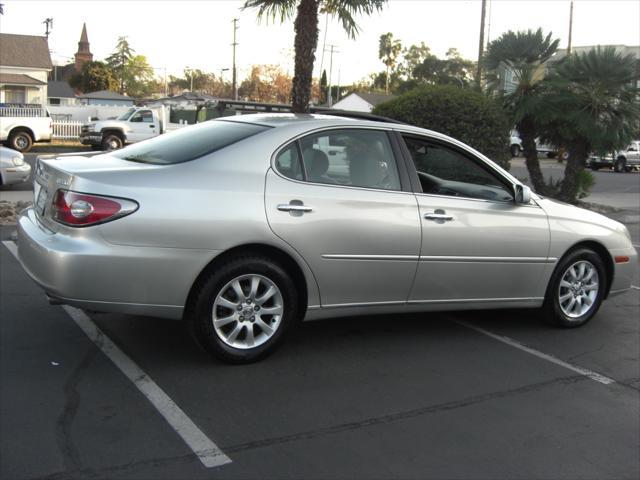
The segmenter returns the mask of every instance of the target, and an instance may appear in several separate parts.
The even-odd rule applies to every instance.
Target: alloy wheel
[[[564,273],[560,282],[558,292],[558,298],[560,307],[563,313],[568,317],[572,319],[576,319],[588,313],[593,307],[596,301],[599,290],[599,278],[598,273],[594,265],[590,262],[586,260],[581,260],[571,265]]]
[[[282,293],[276,284],[265,276],[254,274],[249,274],[237,277],[228,282],[219,292],[213,304],[212,313],[212,320],[215,332],[226,345],[239,349],[249,349],[257,347],[268,341],[278,329],[281,323],[284,310]]]

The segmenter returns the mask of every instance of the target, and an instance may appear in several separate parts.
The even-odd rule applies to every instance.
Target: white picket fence
[[[46,117],[47,113],[46,109],[38,106],[34,106],[10,105],[6,104],[0,107],[0,117]]]
[[[80,135],[83,122],[77,121],[68,121],[55,120],[53,123],[53,139],[75,140],[79,140]]]

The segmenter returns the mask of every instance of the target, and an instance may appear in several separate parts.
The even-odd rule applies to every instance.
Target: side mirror
[[[525,185],[517,184],[514,187],[514,199],[516,204],[528,204],[531,199],[531,188]]]

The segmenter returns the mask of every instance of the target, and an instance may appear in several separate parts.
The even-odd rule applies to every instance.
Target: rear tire
[[[517,145],[512,145],[511,148],[510,147],[512,157],[516,157],[520,156],[521,150],[519,146]]]
[[[8,141],[9,147],[22,153],[28,152],[31,148],[33,144],[33,139],[30,134],[26,131],[22,130],[18,130],[11,133]]]
[[[586,324],[597,312],[601,305],[606,289],[607,280],[606,271],[602,258],[592,250],[587,248],[582,248],[569,253],[560,260],[549,282],[543,307],[543,314],[546,320],[555,325],[565,328],[574,328]]]
[[[286,333],[297,320],[300,310],[298,293],[292,279],[279,264],[268,258],[260,255],[235,256],[217,267],[199,285],[188,308],[187,322],[192,335],[200,346],[213,356],[227,363],[244,364],[257,361],[272,353],[281,343]]]
[[[615,161],[614,166],[614,171],[618,173],[622,173],[626,171],[626,160],[623,158],[619,158]]]

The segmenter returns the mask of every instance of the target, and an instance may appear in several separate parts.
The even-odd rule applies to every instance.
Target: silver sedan
[[[24,161],[23,154],[15,150],[1,146],[0,147],[0,186],[24,182],[29,178],[31,171],[31,166]]]
[[[23,267],[54,301],[87,309],[184,319],[200,346],[228,362],[252,362],[270,353],[296,321],[351,315],[494,308],[538,308],[542,317],[562,327],[576,327],[590,321],[606,297],[628,290],[637,256],[626,227],[603,216],[535,195],[516,179],[474,149],[442,134],[402,124],[320,115],[259,114],[224,118],[199,124],[113,152],[90,157],[73,155],[39,159],[34,183],[35,203],[19,219],[19,254]]]

